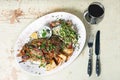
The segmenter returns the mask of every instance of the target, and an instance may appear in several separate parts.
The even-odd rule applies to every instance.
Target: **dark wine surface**
[[[99,16],[103,15],[104,12],[103,7],[102,9],[99,5],[93,4],[89,6],[88,10],[91,16],[92,15],[94,17],[101,17]]]

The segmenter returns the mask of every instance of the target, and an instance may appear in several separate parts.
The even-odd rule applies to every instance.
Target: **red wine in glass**
[[[91,4],[88,9],[89,14],[94,17],[99,17],[103,15],[104,13],[104,11],[102,7],[96,4]]]
[[[87,11],[85,11],[84,16],[88,23],[92,24],[96,24],[100,22],[104,16],[104,7],[101,3],[97,2],[94,2],[90,4]]]

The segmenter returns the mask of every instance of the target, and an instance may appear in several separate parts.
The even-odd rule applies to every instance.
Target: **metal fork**
[[[92,61],[93,49],[94,37],[94,35],[90,35],[88,42],[89,52],[89,56],[88,65],[87,72],[90,77],[92,73]]]

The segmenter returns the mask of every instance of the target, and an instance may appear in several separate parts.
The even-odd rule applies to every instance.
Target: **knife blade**
[[[100,31],[98,31],[96,35],[96,39],[95,46],[95,54],[98,55],[99,55],[100,51],[99,53],[100,49]]]
[[[100,74],[100,55],[99,57],[100,51],[100,31],[97,31],[95,44],[95,48],[96,60],[96,75],[99,76]]]

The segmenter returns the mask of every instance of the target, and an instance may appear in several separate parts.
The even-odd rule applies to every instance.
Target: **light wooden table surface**
[[[0,77],[1,75],[0,80],[120,80],[120,0],[0,0]],[[29,24],[41,16],[54,11],[64,11],[72,13],[79,17],[83,22],[85,25],[87,33],[87,35],[94,33],[95,34],[99,29],[101,32],[101,52],[100,56],[101,62],[101,69],[102,69],[100,77],[96,77],[95,70],[95,59],[96,57],[94,53],[93,58],[93,72],[91,77],[88,77],[87,74],[88,54],[88,48],[86,43],[85,46],[82,52],[76,60],[70,65],[63,70],[54,74],[47,76],[42,76],[44,77],[32,75],[20,69],[20,68],[17,64],[14,57],[13,49],[15,42],[20,34],[27,26]],[[105,9],[105,15],[103,20],[97,25],[89,25],[84,21],[83,16],[84,11],[85,11],[90,3],[94,2],[96,1],[100,2],[104,5]],[[14,13],[16,12],[17,14]]]

